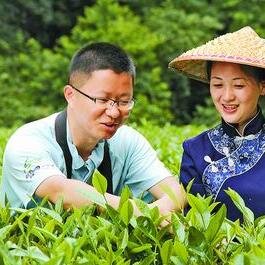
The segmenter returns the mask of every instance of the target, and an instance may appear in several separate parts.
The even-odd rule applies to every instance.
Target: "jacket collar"
[[[233,136],[246,136],[251,134],[255,134],[259,132],[262,128],[265,123],[265,119],[260,108],[258,108],[258,112],[257,113],[245,126],[243,130],[243,135],[241,135],[237,129],[236,128],[236,124],[226,123],[222,118],[222,126],[224,130],[225,133],[231,137]]]

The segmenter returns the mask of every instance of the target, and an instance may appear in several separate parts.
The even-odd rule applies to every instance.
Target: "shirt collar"
[[[260,108],[259,106],[257,114],[246,124],[243,130],[243,135],[241,135],[237,129],[236,128],[236,124],[226,123],[222,118],[222,126],[224,130],[224,131],[228,136],[247,136],[251,134],[255,134],[259,132],[262,128],[265,123],[265,119]]]
[[[84,166],[86,163],[81,157],[78,153],[78,151],[76,147],[73,142],[72,137],[69,126],[68,121],[67,122],[67,141],[68,145],[72,158],[72,166],[74,169],[78,169]],[[88,160],[91,160],[94,166],[94,168],[97,168],[99,166],[103,159],[104,153],[104,140],[100,140],[93,150],[92,151],[90,156],[89,156]]]

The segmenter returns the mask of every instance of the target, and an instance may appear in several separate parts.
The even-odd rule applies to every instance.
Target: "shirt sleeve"
[[[165,178],[172,175],[169,171],[159,159],[156,152],[152,147],[148,141],[140,133],[136,131],[129,127],[126,133],[126,144],[122,145],[127,149],[125,160],[124,170],[126,174],[124,184],[128,186],[136,197],[140,197],[153,186]]]
[[[196,154],[191,151],[192,150],[189,144],[189,140],[185,140],[183,144],[183,153],[180,170],[180,181],[186,188],[189,183],[189,182],[193,180],[193,181],[190,192],[195,195],[198,193],[202,195],[205,195],[205,191],[204,186],[202,182],[202,176],[201,176],[196,168],[195,162],[196,158],[194,154]]]
[[[45,143],[41,138],[26,136],[20,137],[17,135],[11,138],[6,147],[3,160],[3,170],[2,191],[12,207],[25,207],[31,199],[39,185],[47,178],[54,175],[64,175],[58,167],[58,164],[53,158],[49,143]]]

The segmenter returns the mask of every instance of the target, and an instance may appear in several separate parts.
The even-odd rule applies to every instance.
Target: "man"
[[[99,167],[106,152],[109,156],[109,162],[108,166],[112,175],[112,192],[106,194],[107,203],[117,209],[119,203],[119,194],[124,186],[128,185],[135,197],[142,197],[146,202],[150,202],[150,194],[155,198],[155,202],[150,203],[150,207],[157,206],[162,214],[177,210],[185,204],[185,199],[180,186],[176,180],[158,159],[155,152],[144,137],[130,127],[123,125],[134,105],[133,92],[133,86],[135,75],[135,67],[129,56],[120,48],[108,43],[94,43],[84,47],[75,54],[71,61],[68,84],[64,88],[64,95],[67,102],[67,116],[66,125],[57,124],[58,128],[66,127],[66,143],[72,162],[67,178],[67,166],[69,162],[56,139],[55,123],[58,118],[58,113],[37,121],[24,125],[16,131],[7,144],[4,156],[3,167],[3,175],[1,196],[6,197],[12,207],[31,207],[33,202],[45,197],[54,204],[62,196],[65,208],[81,206],[91,204],[90,200],[80,191],[95,192],[95,188],[90,185],[93,172]],[[165,186],[170,187],[178,199],[178,202],[171,200],[164,190]]]

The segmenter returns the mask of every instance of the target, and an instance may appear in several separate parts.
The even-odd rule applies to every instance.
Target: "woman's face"
[[[264,95],[264,91],[265,91],[263,82],[258,84],[256,80],[250,75],[244,72],[239,64],[230,63],[224,62],[213,62],[211,70],[210,87],[210,91],[212,99],[217,110],[223,119],[228,123],[237,124],[237,129],[242,133],[244,126],[257,112],[258,98],[259,100],[260,95]]]

